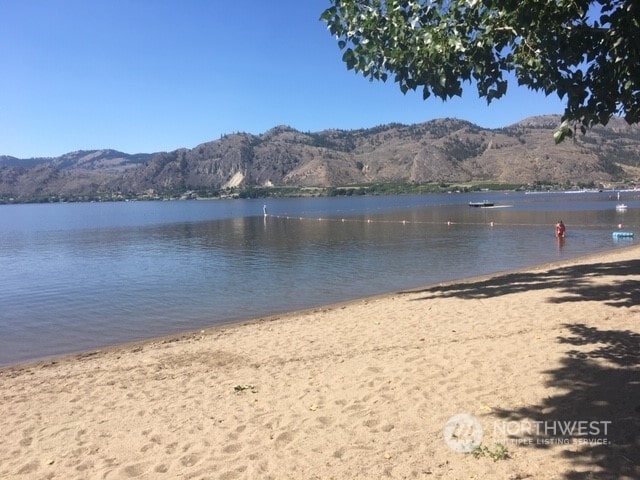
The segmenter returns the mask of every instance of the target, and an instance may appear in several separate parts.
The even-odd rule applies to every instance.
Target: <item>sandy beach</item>
[[[116,347],[0,370],[0,478],[57,479],[494,479],[640,479],[640,246],[633,246],[604,254],[518,271],[448,283],[223,327]]]

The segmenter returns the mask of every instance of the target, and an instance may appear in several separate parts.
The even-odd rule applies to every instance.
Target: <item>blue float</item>
[[[634,237],[634,233],[633,232],[621,231],[616,231],[612,233],[613,238],[627,238]]]

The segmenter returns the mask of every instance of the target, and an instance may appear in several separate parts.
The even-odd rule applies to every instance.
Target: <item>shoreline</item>
[[[565,264],[584,262],[607,255],[628,250],[640,249],[640,245],[630,245],[623,247],[619,247],[600,252],[583,255],[574,258],[536,264],[525,267],[443,281],[439,281],[403,290],[387,292],[325,304],[320,304],[310,307],[297,310],[287,310],[277,313],[262,315],[252,318],[233,320],[202,328],[174,332],[152,337],[106,345],[102,347],[82,349],[70,352],[45,356],[0,366],[0,375],[4,370],[27,368],[47,364],[54,364],[94,356],[113,351],[126,351],[142,347],[146,344],[168,343],[206,334],[212,334],[222,329],[238,328],[256,323],[269,322],[285,318],[302,316],[321,311],[329,311],[347,307],[362,302],[384,299],[395,296],[415,293],[425,289],[457,283],[477,282],[501,275],[518,273],[560,267]]]
[[[82,349],[76,351],[45,356],[0,366],[0,373],[5,370],[63,362],[118,350],[126,350],[142,347],[146,344],[164,343],[176,341],[186,338],[206,334],[212,334],[222,329],[237,328],[255,323],[268,322],[284,318],[301,316],[317,312],[321,310],[328,311],[346,307],[361,302],[388,298],[394,296],[415,293],[425,289],[451,284],[486,280],[496,276],[559,267],[563,265],[589,261],[602,256],[635,249],[640,249],[640,245],[630,245],[623,247],[619,247],[600,252],[583,255],[574,258],[536,264],[531,266],[450,280],[434,282],[403,290],[386,292],[332,303],[318,305],[297,310],[287,310],[277,313],[262,315],[252,318],[234,320],[202,328],[174,332],[152,337],[106,345],[102,347]]]
[[[631,479],[640,477],[640,323],[640,246],[634,245],[567,260],[434,284],[324,306],[0,368],[0,398],[4,411],[0,424],[6,440],[0,444],[0,478],[213,478],[223,480],[238,478],[431,478],[548,479],[603,478]],[[469,415],[481,424],[482,447],[474,455],[455,450],[461,446],[446,435],[445,425],[459,414]],[[582,423],[599,431],[572,430],[559,435],[557,428]]]

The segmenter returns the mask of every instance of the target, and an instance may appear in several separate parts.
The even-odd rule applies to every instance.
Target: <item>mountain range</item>
[[[412,125],[390,124],[367,129],[302,132],[286,126],[277,126],[262,134],[234,133],[189,149],[133,155],[111,150],[78,151],[51,158],[20,159],[0,155],[0,196],[29,197],[52,195],[90,195],[107,192],[124,194],[159,193],[199,190],[216,191],[233,188],[293,186],[300,187],[323,187],[373,183],[477,182],[481,181],[524,184],[537,182],[569,185],[588,184],[606,185],[615,182],[640,182],[640,126],[626,124],[622,119],[613,118],[606,127],[595,127],[558,145],[554,144],[553,133],[561,121],[559,116],[550,115],[530,118],[504,128],[490,130],[459,119],[440,119]]]

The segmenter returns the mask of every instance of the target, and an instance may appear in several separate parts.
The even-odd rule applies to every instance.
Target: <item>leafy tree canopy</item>
[[[332,6],[324,11],[321,18],[336,37],[347,67],[371,79],[386,81],[392,75],[402,92],[421,89],[424,100],[432,95],[445,100],[462,94],[464,86],[476,83],[478,94],[489,103],[507,93],[507,73],[512,71],[519,85],[548,94],[556,93],[566,104],[562,124],[554,136],[557,142],[571,135],[577,125],[583,132],[595,124],[605,125],[612,116],[621,116],[630,124],[640,121],[640,1],[630,0],[331,0]]]

